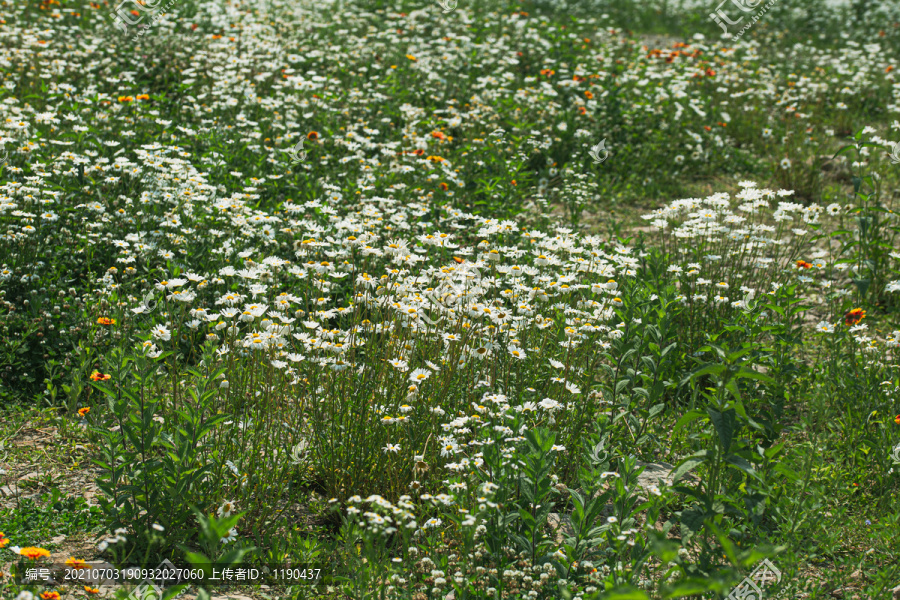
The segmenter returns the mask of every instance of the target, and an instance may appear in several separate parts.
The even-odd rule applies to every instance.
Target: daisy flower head
[[[220,543],[229,543],[233,542],[237,539],[238,533],[236,528],[232,528],[228,533],[228,534],[220,539]]]
[[[817,331],[824,333],[834,333],[834,326],[826,322],[822,321],[816,327]]]
[[[551,411],[559,409],[562,405],[557,401],[550,398],[545,398],[538,403],[539,407],[545,410]]]
[[[226,500],[218,509],[217,513],[219,518],[223,518],[231,516],[235,510],[235,506],[234,502],[230,500]]]
[[[151,334],[155,339],[163,341],[167,341],[171,340],[171,331],[163,325],[155,325],[151,330]]]
[[[409,382],[416,384],[423,382],[429,378],[432,373],[429,369],[419,368],[410,373],[409,378]]]
[[[526,358],[526,352],[521,348],[513,344],[509,346],[508,350],[511,356],[517,359],[522,360]]]

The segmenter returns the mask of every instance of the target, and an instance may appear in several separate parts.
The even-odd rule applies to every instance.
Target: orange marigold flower
[[[406,58],[412,61],[417,61],[417,60],[413,55],[407,54],[406,53]]]
[[[148,94],[139,94],[141,95],[137,95],[136,98],[138,100],[149,100],[150,98]]]
[[[555,72],[555,71],[551,69],[542,69],[540,72],[541,75],[546,76],[550,76],[556,73]]]
[[[102,325],[113,325],[117,322],[113,319],[105,317],[100,317],[96,322]]]
[[[130,96],[119,96],[118,98],[118,102],[123,103],[133,102],[134,98]]]
[[[885,69],[886,74],[887,73],[891,72],[894,68],[894,67],[892,64]]]
[[[435,138],[443,140],[444,140],[448,137],[445,134],[439,131],[435,131],[430,135]]]
[[[71,568],[76,569],[85,569],[89,567],[89,566],[84,560],[75,558],[70,558],[65,561],[65,564]]]
[[[60,600],[60,593],[53,591],[48,591],[40,593],[40,597],[44,600]]]
[[[42,557],[50,556],[50,552],[46,549],[35,547],[27,547],[19,549],[19,554],[28,558],[32,560],[36,560]]]
[[[110,379],[111,375],[107,374],[103,374],[96,370],[91,374],[90,379],[93,381],[104,381]]]
[[[850,326],[854,325],[861,321],[866,315],[866,312],[860,308],[856,308],[846,313],[844,317],[845,321],[845,325]]]
[[[315,131],[312,131],[308,133],[307,138],[309,140],[314,141],[318,139],[319,137],[319,133]]]
[[[515,180],[511,180],[511,185],[513,186],[517,186],[517,181]]]
[[[444,191],[447,191],[449,188],[448,184],[444,182],[441,182],[439,185],[440,189]]]
[[[89,586],[83,586],[86,593],[93,595],[99,594],[100,590],[97,588],[93,588]]]
[[[78,410],[78,412],[79,416],[83,417],[90,412],[90,407],[83,407]]]
[[[443,158],[438,156],[429,156],[425,158],[434,162],[445,162],[446,159]]]
[[[812,267],[812,264],[802,260],[798,260],[796,263],[796,267],[804,269],[808,269]]]
[[[9,539],[5,537],[5,533],[1,532],[0,533],[0,548],[4,547],[10,543]]]
[[[422,149],[415,149],[417,150],[413,151],[413,154],[417,156],[421,156],[424,155],[425,151]]]
[[[894,422],[899,425],[900,425],[900,414],[899,414],[894,418]]]
[[[594,97],[594,96],[592,92],[588,90],[589,91],[585,91],[584,94],[587,99],[593,99]]]

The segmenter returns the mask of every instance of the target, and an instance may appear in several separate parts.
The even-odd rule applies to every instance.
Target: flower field
[[[658,598],[900,598],[900,237],[900,3],[734,0],[724,3],[611,0],[246,2],[41,0],[0,6],[0,590],[1,598],[225,598],[646,600]]]

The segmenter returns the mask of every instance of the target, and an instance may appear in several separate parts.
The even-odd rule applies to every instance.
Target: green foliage
[[[765,557],[785,571],[776,591],[799,597],[806,580],[825,581],[810,597],[830,595],[852,572],[863,597],[884,597],[900,575],[898,351],[897,170],[888,157],[896,104],[897,6],[860,1],[841,11],[816,0],[779,0],[738,40],[728,40],[709,14],[666,1],[463,2],[453,11],[404,0],[296,7],[277,0],[238,8],[184,1],[140,40],[112,34],[107,7],[19,6],[3,18],[15,31],[0,97],[7,124],[0,217],[0,404],[49,405],[58,438],[72,440],[86,423],[103,498],[99,508],[54,490],[40,499],[9,498],[0,512],[9,547],[40,544],[60,533],[113,531],[96,550],[104,559],[153,566],[165,557],[208,570],[212,563],[319,564],[329,568],[325,593],[351,598],[564,599],[723,597]],[[14,444],[25,425],[7,423],[0,449],[17,467],[34,456]],[[50,456],[46,476],[32,486],[56,483]],[[316,597],[317,590],[287,590],[297,598]],[[4,597],[22,588],[2,581]],[[3,483],[19,485],[12,466]]]

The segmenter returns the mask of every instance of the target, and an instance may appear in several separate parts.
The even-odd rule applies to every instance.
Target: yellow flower
[[[89,567],[89,566],[83,559],[70,558],[65,561],[65,564],[71,568],[76,569],[85,569]]]
[[[50,552],[46,549],[35,547],[26,547],[19,550],[19,554],[28,558],[32,560],[36,560],[42,557],[46,557],[50,556]]]

